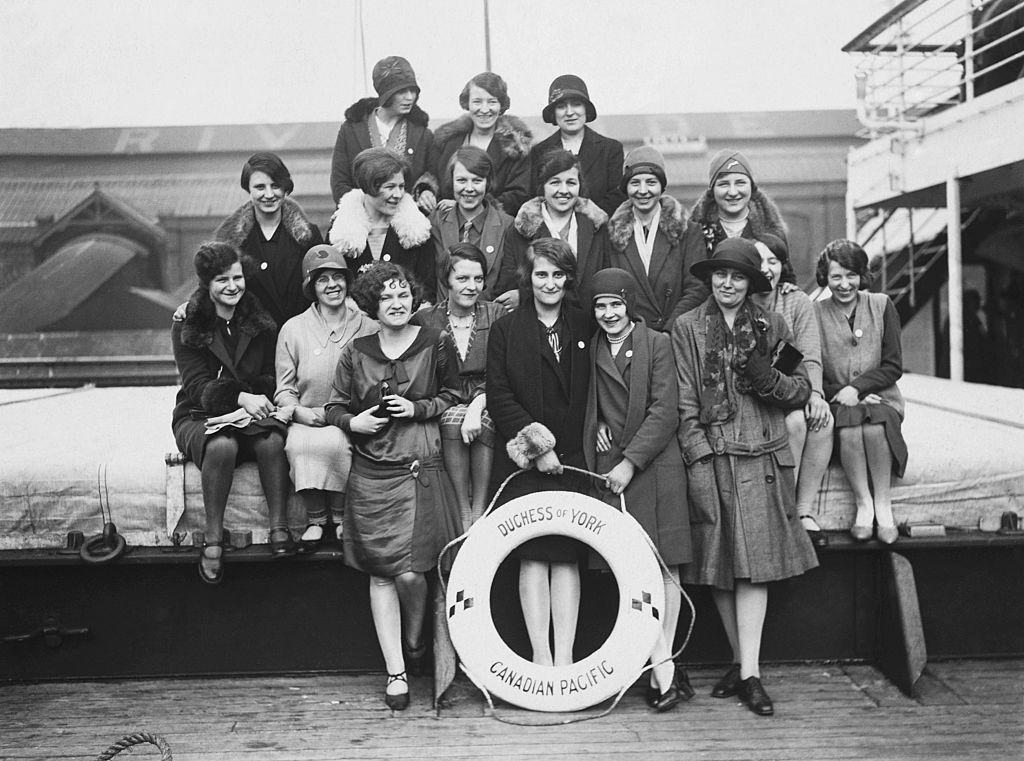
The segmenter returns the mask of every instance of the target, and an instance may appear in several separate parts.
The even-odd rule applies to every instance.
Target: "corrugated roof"
[[[103,235],[92,235],[72,241],[38,266],[0,292],[0,333],[22,333],[31,332],[64,318],[120,270],[131,259],[145,251],[139,246],[127,240]]]
[[[245,202],[246,198],[233,173],[230,177],[222,175],[127,176],[103,178],[99,183],[92,176],[58,179],[0,178],[0,227],[18,225],[33,225],[38,217],[52,216],[58,219],[93,192],[97,186],[108,195],[121,199],[155,223],[162,217],[223,217]],[[326,170],[320,175],[292,174],[297,187],[329,189],[329,176]]]
[[[0,129],[0,156],[36,155],[141,154],[183,154],[265,150],[282,151],[332,149],[341,119],[340,113],[338,121],[265,125],[217,125],[72,129]],[[853,136],[859,127],[853,110],[810,110],[804,111],[735,112],[684,114],[602,114],[594,125],[599,131],[625,142],[641,142],[649,136],[668,135],[678,137],[718,139],[754,139],[761,137],[823,138]],[[539,141],[553,130],[539,116],[516,114],[526,122]],[[454,118],[456,114],[433,114],[430,125],[435,128]],[[423,105],[430,112],[430,103]]]

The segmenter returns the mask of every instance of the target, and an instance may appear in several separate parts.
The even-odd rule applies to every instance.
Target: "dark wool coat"
[[[692,554],[691,548],[686,475],[676,436],[679,422],[677,405],[678,387],[670,339],[667,335],[650,329],[639,319],[630,337],[631,347],[619,350],[626,370],[620,371],[600,330],[595,334],[590,351],[590,380],[583,442],[588,469],[594,472],[607,472],[624,458],[636,465],[636,473],[625,491],[626,508],[638,521],[654,542],[667,565],[677,565],[689,562]],[[612,429],[613,445],[611,452],[599,457],[596,448],[598,420],[604,420]],[[619,499],[605,489],[601,498],[615,507],[619,507]]]
[[[237,349],[231,354],[216,328],[216,313],[205,289],[199,288],[188,301],[184,321],[172,323],[172,346],[176,365],[182,384],[177,394],[172,419],[172,428],[178,448],[200,465],[206,437],[204,427],[206,418],[225,414],[240,408],[237,399],[240,392],[263,394],[272,400],[275,389],[275,350],[277,327],[258,299],[248,292],[243,295],[236,308],[233,324],[238,333]]]
[[[497,432],[489,493],[493,495],[503,480],[517,469],[508,453],[506,443],[533,423],[539,423],[547,428],[554,437],[554,450],[563,464],[584,467],[582,434],[584,425],[589,376],[589,350],[590,338],[584,313],[568,305],[563,305],[562,315],[568,328],[569,338],[563,346],[563,362],[556,364],[551,353],[542,346],[537,314],[532,299],[526,299],[514,313],[502,317],[492,325],[488,342],[486,393],[488,409]],[[555,477],[532,473],[534,480],[553,484],[548,488],[557,488]],[[531,479],[520,476],[511,483],[523,486]]]
[[[492,300],[503,292],[496,289],[502,265],[506,233],[513,223],[513,218],[504,212],[498,204],[490,202],[488,197],[481,238],[478,245],[487,262],[487,271],[482,299]],[[436,249],[437,265],[438,299],[447,298],[447,287],[441,277],[441,264],[448,250],[462,239],[456,210],[454,207],[443,211],[436,210],[430,217],[432,237]]]
[[[618,141],[604,136],[585,126],[583,139],[578,156],[586,189],[586,196],[590,198],[607,214],[612,214],[625,198],[625,194],[620,188],[624,159],[623,145]],[[532,184],[531,191],[535,194],[541,194],[538,186],[539,166],[544,155],[550,151],[562,149],[560,131],[556,130],[553,134],[533,147],[530,152]]]
[[[725,373],[729,396],[739,405],[731,420],[714,424],[700,423],[700,400],[706,357],[706,320],[712,299],[678,318],[671,335],[679,386],[679,443],[688,472],[688,488],[693,547],[693,562],[683,568],[685,581],[733,590],[736,578],[748,578],[755,584],[796,576],[817,565],[815,553],[795,511],[794,458],[789,448],[785,417],[788,410],[802,408],[810,394],[809,382],[802,363],[791,377],[773,370],[773,381],[763,396],[736,391],[734,374],[729,367]],[[782,316],[774,312],[763,312],[767,327],[764,344],[771,348],[781,339],[793,342],[792,335]]]
[[[558,237],[553,231],[548,230],[542,215],[543,198],[537,197],[523,204],[512,226],[506,231],[502,261],[495,296],[517,288],[517,271],[527,249],[534,240],[545,237]],[[596,272],[608,266],[605,237],[599,232],[608,219],[604,212],[588,199],[580,198],[577,202],[575,212],[578,238],[576,284],[572,297],[572,303],[578,306],[580,288],[585,285]]]
[[[514,217],[522,203],[531,197],[530,152],[532,133],[523,121],[514,116],[503,114],[497,118],[494,134],[487,150],[493,166],[492,178],[487,191],[494,196],[505,212]],[[437,178],[446,177],[448,161],[457,149],[463,146],[468,135],[473,131],[472,117],[465,115],[440,127],[435,134],[437,161],[434,173]],[[442,187],[442,198],[453,198],[450,188]]]
[[[352,163],[358,152],[372,147],[369,130],[368,120],[380,103],[377,97],[366,97],[352,104],[345,112],[345,120],[339,129],[332,158],[330,183],[333,200],[336,205],[345,193],[357,187],[352,174]],[[406,190],[415,198],[422,189],[429,189],[438,193],[438,184],[433,173],[436,162],[433,133],[427,128],[429,117],[419,106],[414,106],[407,118],[407,146],[403,157],[410,166],[409,181],[413,185]]]
[[[708,188],[694,206],[690,213],[690,219],[683,239],[683,254],[688,262],[694,262],[709,257],[716,245],[728,236],[719,221],[717,207],[712,190]],[[759,189],[753,192],[751,197],[747,222],[741,234],[742,237],[753,240],[763,233],[771,233],[786,242],[788,231],[780,212],[774,202]],[[784,264],[781,281],[795,283],[795,276],[792,269],[788,264]]]
[[[690,267],[699,259],[686,257],[682,243],[687,224],[686,214],[681,204],[671,196],[663,195],[660,200],[661,216],[655,239],[649,270],[645,272],[634,237],[634,217],[631,201],[624,201],[611,217],[606,228],[609,266],[620,268],[632,273],[639,286],[637,294],[637,314],[654,330],[669,332],[678,316],[702,303],[708,297],[708,290],[703,281],[690,273]]]
[[[297,202],[286,197],[282,204],[281,230],[274,235],[283,234],[287,254],[283,262],[277,262],[273,267],[265,260],[263,252],[264,239],[251,201],[247,202],[225,219],[214,232],[214,238],[219,241],[230,243],[254,260],[256,268],[254,273],[247,273],[246,290],[257,297],[279,329],[289,319],[305,311],[310,303],[302,292],[301,283],[302,277],[301,262],[308,249],[324,242],[320,230],[307,217]]]

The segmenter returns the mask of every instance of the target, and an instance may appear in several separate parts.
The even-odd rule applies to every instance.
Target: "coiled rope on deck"
[[[117,755],[133,746],[147,743],[155,746],[161,751],[161,761],[173,761],[170,745],[162,737],[146,732],[138,732],[133,734],[126,735],[96,757],[96,761],[107,761]]]

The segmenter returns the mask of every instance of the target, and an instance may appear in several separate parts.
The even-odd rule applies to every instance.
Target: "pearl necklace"
[[[613,337],[606,334],[606,337],[609,343],[615,345],[620,344],[626,340],[630,336],[634,329],[636,324],[632,322],[629,327],[618,337]]]

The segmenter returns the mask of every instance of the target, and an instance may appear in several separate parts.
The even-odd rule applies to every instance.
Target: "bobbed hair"
[[[569,244],[560,239],[547,237],[534,240],[526,250],[517,270],[517,281],[520,289],[532,291],[532,275],[536,260],[545,259],[559,269],[566,273],[566,289],[575,290],[576,276],[576,259]]]
[[[577,169],[579,174],[580,188],[579,197],[588,197],[588,190],[578,157],[565,149],[554,149],[541,156],[539,164],[535,194],[543,197],[543,188],[545,184],[551,177],[573,168]]]
[[[847,239],[836,239],[827,244],[819,256],[816,267],[816,281],[821,288],[827,286],[830,262],[835,262],[842,267],[855,273],[860,277],[859,289],[864,290],[870,287],[872,280],[869,264],[868,256],[862,247],[854,241]]]
[[[397,173],[401,173],[407,187],[411,185],[409,164],[401,157],[393,153],[389,150],[383,147],[366,149],[358,153],[353,160],[352,167],[353,176],[357,187],[369,196],[377,196],[384,183]]]
[[[207,288],[215,277],[226,271],[237,262],[242,264],[243,273],[246,278],[250,278],[255,271],[254,261],[230,243],[218,241],[211,241],[201,244],[194,256],[193,264],[197,276],[202,287]]]
[[[449,247],[441,262],[440,271],[441,281],[446,283],[454,268],[456,262],[462,260],[476,263],[480,265],[485,278],[488,271],[488,267],[485,255],[476,245],[465,242],[460,242]]]
[[[510,106],[510,100],[507,85],[503,78],[493,72],[483,72],[475,76],[467,82],[459,96],[459,103],[463,110],[469,110],[469,96],[470,88],[474,85],[484,90],[499,101],[500,113],[504,114]]]
[[[258,152],[249,157],[243,166],[241,174],[240,185],[248,193],[252,174],[258,171],[266,174],[283,189],[287,196],[294,191],[294,184],[289,171],[280,157],[272,152]]]
[[[453,179],[455,164],[460,162],[469,172],[485,178],[487,185],[485,192],[489,191],[491,185],[493,172],[493,163],[486,151],[475,146],[462,146],[453,153],[446,164],[445,173],[443,180],[445,186],[444,190],[446,195],[453,195]]]
[[[380,303],[380,298],[386,283],[392,280],[409,283],[413,299],[413,313],[418,309],[422,301],[422,290],[420,285],[404,268],[392,262],[377,261],[357,278],[350,292],[352,298],[356,304],[367,316],[376,320]]]
[[[762,232],[756,236],[756,240],[766,246],[779,261],[781,264],[780,282],[795,282],[795,272],[792,266],[788,249],[786,242],[778,236],[767,232]]]

